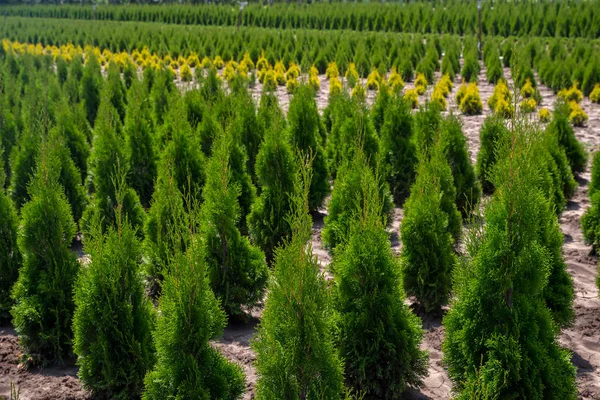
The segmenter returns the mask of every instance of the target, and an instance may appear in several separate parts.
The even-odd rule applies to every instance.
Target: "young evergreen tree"
[[[129,167],[128,180],[130,186],[135,190],[139,197],[142,205],[147,208],[150,204],[150,200],[152,196],[154,184],[157,174],[157,165],[152,132],[152,123],[150,119],[151,111],[149,98],[142,84],[136,79],[134,79],[128,94],[127,110],[125,116],[124,135],[127,148],[127,155]]]
[[[12,202],[5,191],[4,186],[5,177],[4,168],[0,168],[0,324],[10,319],[10,310],[13,304],[10,294],[12,288],[17,279],[22,259],[17,243],[18,221],[17,214]],[[4,149],[0,146],[0,160]]]
[[[365,197],[363,180],[378,180],[382,179],[368,164],[364,154],[361,150],[357,150],[355,159],[348,162],[339,170],[328,209],[328,214],[325,218],[325,226],[322,232],[322,239],[326,246],[332,249],[348,240],[351,223],[355,218],[357,213],[361,212]],[[380,211],[382,217],[388,224],[393,207],[393,203],[387,182],[379,182],[379,193],[382,204]]]
[[[280,106],[277,96],[271,92],[263,92],[257,112],[257,115],[265,133],[269,132],[271,129],[276,128],[285,129],[287,122]]]
[[[312,222],[309,214],[310,174],[307,166],[302,168],[302,178],[297,178],[292,210],[288,219],[292,233],[290,238],[285,240],[283,245],[276,250],[273,276],[270,282],[266,304],[253,347],[257,355],[256,366],[259,377],[256,387],[256,398],[261,400],[265,399],[341,399],[343,387],[343,365],[334,346],[332,334],[333,328],[331,297],[316,258],[312,253],[310,245]]]
[[[330,193],[330,186],[328,178],[328,171],[324,152],[322,147],[321,128],[321,123],[314,97],[314,92],[308,85],[301,85],[296,91],[294,96],[290,102],[288,114],[288,124],[289,136],[292,146],[306,156],[314,157],[312,172],[312,177],[309,202],[311,211],[317,210],[322,205],[325,198]]]
[[[89,124],[93,126],[100,106],[101,98],[101,89],[103,80],[101,72],[101,67],[97,59],[91,51],[90,54],[86,54],[86,62],[81,80],[80,96],[84,103],[86,111],[87,120]]]
[[[386,177],[395,202],[397,206],[401,206],[410,193],[410,187],[414,181],[417,161],[416,147],[413,142],[413,129],[414,123],[412,114],[410,108],[402,99],[394,98],[386,110],[383,124],[380,131],[381,141],[381,149],[380,153],[381,157],[380,165],[384,168],[384,173]]]
[[[569,161],[573,174],[580,173],[584,171],[587,164],[587,153],[575,136],[574,131],[569,121],[569,106],[563,102],[559,102],[555,107],[552,120],[547,128],[553,134],[558,137],[559,144],[564,150]]]
[[[419,348],[423,335],[420,319],[413,314],[405,303],[399,264],[391,250],[385,220],[380,214],[381,205],[378,182],[366,178],[362,182],[364,194],[362,209],[351,224],[349,241],[334,258],[333,269],[335,273],[336,307],[339,314],[338,322],[340,355],[345,361],[346,382],[359,393],[371,398],[400,398],[408,386],[419,387],[427,371],[427,353]]]
[[[125,141],[122,135],[122,128],[119,115],[113,107],[107,92],[105,90],[94,129],[94,137],[92,151],[89,160],[89,170],[91,174],[91,184],[93,188],[93,198],[86,209],[82,218],[82,229],[86,233],[98,213],[104,230],[111,225],[116,225],[115,207],[117,207],[119,197],[122,193],[121,204],[123,215],[131,224],[134,229],[141,235],[141,228],[144,222],[145,214],[135,190],[127,186],[123,178],[128,174],[128,166]]]
[[[228,132],[215,140],[211,157],[207,165],[207,181],[203,193],[204,201],[201,212],[201,235],[212,289],[228,315],[243,315],[242,307],[251,308],[261,301],[268,275],[264,254],[259,248],[252,245],[247,237],[242,236],[237,226],[240,215],[240,207],[237,200],[240,192],[240,185],[232,183],[232,170],[230,159],[233,138]]]
[[[462,130],[462,123],[458,117],[451,115],[443,121],[442,126],[441,139],[443,143],[447,160],[451,170],[456,191],[456,205],[461,214],[466,217],[477,205],[481,196],[481,190],[472,164],[470,158],[465,137]]]
[[[502,150],[503,154],[490,177],[496,191],[485,211],[486,224],[481,235],[475,237],[467,262],[455,274],[455,299],[444,321],[446,336],[443,346],[445,360],[459,398],[486,398],[490,397],[513,398],[576,399],[575,370],[570,361],[570,353],[561,348],[557,340],[558,328],[554,323],[544,297],[544,291],[547,286],[552,254],[539,238],[539,223],[549,216],[544,211],[549,205],[536,184],[538,168],[531,160],[530,147],[526,145],[528,135],[518,126]]]
[[[385,122],[385,116],[388,111],[390,106],[397,102],[400,99],[394,99],[387,84],[384,84],[379,87],[379,89],[376,100],[372,108],[370,113],[372,122],[376,132],[381,136],[382,132],[382,128]]]
[[[127,105],[127,94],[125,86],[121,78],[120,70],[116,63],[110,61],[107,71],[107,78],[105,90],[109,91],[110,100],[113,106],[119,115],[121,122],[124,122]]]
[[[495,164],[497,160],[497,149],[498,145],[509,133],[503,119],[497,116],[491,116],[486,118],[480,132],[480,149],[477,156],[476,172],[482,187],[483,193],[490,194],[494,191],[494,187],[490,177]]]
[[[29,187],[31,199],[22,209],[21,231],[18,240],[19,248],[23,257],[23,264],[19,270],[19,277],[12,290],[14,305],[11,311],[14,326],[19,338],[20,345],[33,364],[41,364],[59,362],[72,354],[72,317],[74,309],[73,296],[73,285],[79,266],[74,254],[69,249],[75,235],[76,229],[68,202],[65,197],[62,186],[58,182],[60,170],[60,162],[42,149],[32,183]]]
[[[147,400],[180,399],[229,399],[234,400],[240,398],[244,390],[244,378],[240,367],[228,361],[209,343],[209,339],[220,334],[226,323],[226,317],[209,285],[207,264],[199,244],[195,238],[186,253],[177,252],[172,261],[171,274],[165,277],[162,296],[159,300],[157,326],[153,335],[157,361],[153,369],[145,376],[145,390],[141,399]]]
[[[237,137],[237,139],[243,146],[247,155],[246,166],[246,170],[250,175],[252,181],[256,183],[255,165],[259,148],[264,136],[263,126],[260,122],[257,115],[254,101],[248,91],[244,90],[243,92],[234,95],[233,103],[234,111],[234,115],[231,128]]]
[[[78,169],[81,177],[80,181],[84,182],[87,177],[87,163],[90,152],[90,146],[85,133],[77,126],[73,112],[64,98],[59,104],[57,112],[57,120],[55,129],[59,129],[59,136],[63,138],[65,145],[69,148],[71,158]]]
[[[91,261],[86,267],[81,269],[75,285],[73,327],[74,335],[73,348],[79,368],[78,375],[86,389],[90,390],[94,396],[117,399],[139,398],[142,392],[145,373],[153,366],[154,354],[151,333],[154,321],[154,311],[151,303],[146,296],[144,285],[139,272],[142,258],[141,246],[131,225],[122,219],[122,210],[117,206],[117,228],[109,227],[107,235],[102,234],[101,222],[97,219],[86,240],[85,250],[90,256]]]
[[[400,236],[402,241],[401,264],[404,280],[404,287],[408,295],[416,297],[418,304],[428,313],[437,313],[448,301],[452,283],[452,272],[457,260],[453,250],[454,240],[451,220],[461,219],[454,202],[446,197],[444,180],[448,180],[449,171],[444,171],[447,167],[442,144],[438,142],[430,159],[424,159],[420,164],[416,181],[411,190],[411,194],[405,204]]]
[[[260,195],[253,204],[247,221],[250,237],[254,244],[258,245],[265,253],[268,263],[272,262],[275,250],[284,240],[289,238],[291,234],[291,228],[286,218],[290,213],[292,205],[292,197],[296,172],[296,161],[291,147],[281,128],[273,126],[267,132],[258,154],[256,164],[256,172],[261,191]]]

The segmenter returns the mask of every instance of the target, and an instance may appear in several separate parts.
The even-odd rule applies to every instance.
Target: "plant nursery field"
[[[600,285],[598,250],[600,243],[600,1],[483,2],[479,16],[476,1],[453,0],[400,3],[250,2],[241,12],[238,3],[123,4],[9,1],[0,8],[0,396],[13,400],[63,399],[452,399],[600,399]]]

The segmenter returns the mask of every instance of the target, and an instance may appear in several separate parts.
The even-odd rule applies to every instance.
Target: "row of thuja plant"
[[[298,86],[285,117],[274,95],[266,91],[257,109],[245,85],[233,85],[226,94],[213,68],[197,88],[180,94],[167,70],[148,70],[123,80],[117,66],[110,62],[105,77],[96,58],[67,64],[66,75],[56,70],[52,57],[23,54],[2,62],[1,135],[8,186],[0,195],[7,252],[2,254],[8,280],[2,280],[3,313],[10,311],[22,347],[32,363],[52,362],[76,353],[84,385],[100,395],[164,398],[169,396],[238,398],[243,390],[243,374],[207,343],[221,331],[227,318],[241,318],[269,292],[256,344],[259,398],[272,398],[283,392],[337,398],[347,387],[367,396],[397,397],[407,385],[418,386],[425,375],[426,355],[418,348],[422,335],[417,319],[403,302],[405,289],[425,312],[437,312],[452,297],[458,298],[448,319],[447,358],[457,390],[475,390],[482,382],[463,372],[485,368],[478,362],[495,347],[482,346],[482,338],[496,337],[500,347],[507,340],[520,345],[535,343],[510,368],[535,368],[536,382],[524,382],[517,373],[511,383],[528,397],[546,396],[545,387],[563,398],[574,393],[574,372],[552,334],[545,336],[518,324],[516,330],[489,332],[495,325],[482,320],[469,297],[484,287],[495,318],[510,324],[513,307],[553,332],[572,321],[572,286],[561,257],[557,215],[573,189],[574,154],[580,147],[558,108],[547,129],[524,126],[510,132],[502,120],[491,116],[483,126],[477,168],[472,167],[459,118],[442,115],[435,104],[414,112],[398,93],[380,90],[375,105],[368,109],[363,97],[334,92],[321,118],[310,86]],[[495,191],[485,229],[492,235],[504,233],[524,250],[515,263],[493,256],[510,250],[513,242],[481,237],[471,249],[472,265],[485,261],[477,274],[461,274],[460,286],[453,286],[451,276],[461,272],[456,251],[462,223],[477,207],[481,192],[510,186],[521,181],[521,187]],[[329,192],[331,178],[334,182],[322,239],[333,254],[334,287],[326,285],[306,241],[311,237],[309,211],[319,209]],[[405,207],[400,261],[393,257],[385,230],[393,205]],[[516,210],[528,221],[544,221],[544,231],[521,232],[527,225],[506,228],[505,201],[523,201]],[[508,293],[486,273],[490,267],[519,268],[506,304],[491,300]],[[78,226],[84,232],[84,248],[90,255],[89,265],[81,268],[69,248]],[[515,158],[529,161],[535,177],[524,168],[501,168]],[[529,146],[514,149],[516,139],[528,129]],[[158,300],[158,314],[144,295],[145,288]],[[459,353],[457,342],[464,342],[472,356]],[[547,360],[541,364],[527,362],[528,357]],[[547,374],[549,364],[560,377]],[[374,350],[372,334],[381,339]],[[532,152],[514,158],[514,151]],[[527,249],[538,251],[529,259]]]
[[[330,62],[334,60],[343,74],[353,61],[360,75],[365,78],[373,68],[389,71],[394,66],[406,81],[414,79],[415,71],[429,75],[431,70],[440,68],[452,76],[459,72],[468,81],[478,78],[479,68],[476,37],[467,34],[463,39],[450,35],[391,34],[380,32],[361,33],[342,31],[321,31],[301,30],[297,31],[250,28],[239,31],[233,28],[168,25],[156,30],[158,24],[148,23],[106,22],[42,19],[7,17],[0,34],[13,41],[59,47],[71,44],[76,48],[90,46],[116,53],[148,50],[151,56],[155,53],[161,58],[168,56],[173,60],[195,56],[201,61],[205,56],[214,59],[217,55],[225,62],[233,60],[239,63],[247,52],[255,64],[262,53],[272,65],[281,60],[287,66],[293,62],[306,72],[313,64],[322,75]],[[506,38],[486,36],[484,42],[485,61],[489,82],[496,82],[502,75],[501,65],[513,68],[515,63],[523,64],[518,81],[521,87],[528,77],[535,86],[533,70],[537,71],[541,82],[557,91],[571,86],[574,81],[578,81],[586,97],[600,80],[597,56],[598,40],[531,37],[525,41],[512,37]],[[449,55],[448,60],[444,63],[442,55]],[[461,52],[464,59],[462,68],[460,64]]]
[[[445,2],[412,2],[404,4],[365,4],[349,3],[341,7],[335,4],[317,3],[308,5],[288,4],[276,4],[266,8],[260,4],[250,4],[243,10],[241,23],[245,26],[281,29],[301,29],[375,31],[416,33],[447,33],[460,35],[477,34],[477,5],[461,1]],[[482,3],[482,32],[487,35],[514,36],[582,37],[595,38],[600,35],[598,17],[594,10],[595,2],[570,3],[545,1],[533,3],[527,2],[516,3],[504,2]],[[3,7],[2,11],[12,16],[146,22],[156,22],[172,24],[235,26],[238,22],[238,8],[230,5],[173,5],[158,7],[143,5],[102,5],[96,8],[62,4],[39,6],[26,5]]]

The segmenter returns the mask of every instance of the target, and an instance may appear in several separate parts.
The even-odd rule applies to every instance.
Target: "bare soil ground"
[[[584,243],[580,227],[581,216],[589,206],[587,191],[590,178],[590,165],[578,178],[579,188],[560,218],[560,224],[565,237],[563,250],[568,269],[573,278],[576,294],[575,304],[576,318],[573,327],[563,330],[559,341],[573,352],[573,362],[577,369],[577,379],[579,398],[585,400],[600,399],[600,301],[595,283],[598,261],[597,255],[590,255],[591,247]],[[76,367],[71,364],[39,370],[23,371],[18,368],[19,351],[15,332],[9,327],[0,328],[0,396],[9,396],[11,382],[20,387],[21,400],[56,399],[86,399],[90,396],[82,388],[76,376]],[[408,397],[415,399],[449,399],[451,395],[451,383],[443,366],[441,346],[444,336],[442,318],[422,315],[424,335],[422,347],[430,352],[429,376],[425,379],[423,388],[409,391]],[[260,319],[260,310],[246,323],[232,322],[225,330],[223,337],[212,342],[225,356],[241,365],[246,375],[248,390],[243,399],[254,398],[254,387],[257,377],[253,364],[255,357],[250,345]],[[481,70],[478,83],[484,108],[483,116],[461,116],[472,160],[475,161],[479,146],[479,130],[486,116],[490,113],[487,102],[493,91],[493,86],[485,81],[485,68]],[[585,128],[576,128],[577,137],[591,152],[600,149],[600,106],[591,103],[586,97],[581,104],[590,117]],[[320,237],[323,224],[323,218],[327,211],[323,209],[314,218],[312,249],[324,267],[331,262],[331,256],[323,246]],[[389,229],[392,249],[398,254],[400,248],[399,228],[402,217],[402,209],[396,209],[394,220]],[[327,104],[328,82],[321,76],[321,89],[317,97],[318,106],[321,111]],[[551,109],[556,97],[549,88],[539,87],[544,101],[541,106]],[[290,100],[283,87],[277,91],[286,112]],[[449,111],[459,114],[454,99],[458,84],[454,89],[449,100]],[[504,73],[511,87],[510,71],[505,69]],[[422,104],[430,94],[431,89],[419,99]],[[370,93],[367,101],[372,102],[375,94]],[[258,86],[255,90],[255,98],[260,91]]]

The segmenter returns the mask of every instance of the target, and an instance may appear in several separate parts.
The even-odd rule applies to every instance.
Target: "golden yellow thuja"
[[[443,92],[443,88],[436,86],[433,91],[432,93],[431,100],[432,103],[437,103],[439,106],[441,110],[446,110],[447,106],[446,97]]]
[[[473,82],[468,85],[460,103],[459,106],[460,111],[467,115],[481,114],[483,108],[477,85]]]
[[[545,123],[549,122],[551,119],[551,112],[546,108],[541,108],[538,113],[538,117],[540,121],[540,122]]]
[[[407,100],[408,104],[410,104],[413,109],[418,107],[419,102],[418,101],[419,94],[418,94],[417,90],[413,88],[414,89],[407,89],[403,97],[406,102]]]
[[[530,113],[534,112],[537,106],[537,102],[533,98],[529,97],[531,98],[526,98],[522,100],[519,106],[520,109],[522,113]]]
[[[222,74],[223,77],[226,82],[231,83],[235,77],[235,70],[237,66],[235,62],[234,61],[230,61],[226,63],[224,68]]]
[[[363,102],[366,98],[366,92],[364,86],[359,83],[354,86],[354,87],[351,94],[352,96],[353,97]]]
[[[290,76],[290,77],[286,82],[286,90],[288,94],[294,93],[297,88],[299,85],[299,83],[296,77],[292,76]]]
[[[292,62],[291,62],[288,69],[286,73],[286,80],[297,79],[300,75],[300,69],[298,65]]]
[[[570,101],[569,104],[570,110],[569,119],[571,123],[575,126],[579,127],[583,126],[588,119],[588,115],[583,110],[579,104],[575,101]]]
[[[186,82],[190,82],[192,80],[193,74],[192,76],[192,71],[190,67],[186,62],[181,66],[180,71],[180,76],[182,81]]]
[[[309,79],[308,84],[313,90],[318,91],[320,88],[320,81],[318,77],[318,70],[314,65],[310,67],[309,74]]]
[[[260,71],[264,71],[262,74],[264,89],[266,91],[275,91],[277,88],[277,83],[275,75],[275,70],[274,72],[273,68],[269,67],[269,69]]]
[[[459,87],[457,91],[456,98],[456,103],[460,105],[461,102],[465,95],[467,90],[467,86],[465,82],[463,81]]]
[[[422,73],[418,73],[415,82],[415,90],[416,88],[418,94],[421,95],[425,93],[428,83],[426,78],[424,74]]]
[[[334,78],[330,79],[329,84],[329,96],[341,93],[342,89],[343,88],[342,83],[339,77]]]
[[[367,80],[367,88],[371,90],[378,90],[382,79],[381,76],[376,68],[373,68],[370,74],[368,75]]]
[[[213,67],[213,63],[211,59],[209,57],[205,56],[206,57],[203,57],[201,64],[201,68],[206,69],[212,68]]]
[[[286,70],[285,66],[281,60],[276,62],[274,68],[276,81],[279,86],[282,86],[286,84],[286,77],[285,79]]]
[[[521,89],[521,96],[527,99],[533,96],[535,92],[535,90],[529,78],[527,78],[525,82],[525,83]]]
[[[574,83],[571,88],[567,89],[563,89],[558,92],[558,97],[568,102],[574,102],[578,103],[582,100],[583,96],[583,94],[578,88],[578,82],[574,82]]]
[[[264,50],[263,50],[256,64],[256,69],[260,71],[261,70],[265,70],[269,68],[270,66],[270,64],[267,59],[266,59],[264,54]]]
[[[334,79],[339,77],[339,71],[337,66],[335,62],[333,61],[329,63],[327,68],[326,71],[326,75],[327,79]]]
[[[590,99],[593,103],[597,103],[600,104],[600,83],[597,83],[594,88],[590,94]]]
[[[213,64],[217,69],[221,69],[223,68],[225,63],[221,57],[222,56],[216,55],[213,60]]]
[[[358,83],[360,78],[355,65],[354,63],[350,63],[347,71],[346,72],[345,77],[347,81],[350,88],[354,88],[354,86]]]
[[[388,84],[390,88],[393,93],[400,93],[404,88],[405,84],[402,78],[402,77],[397,71],[395,65],[392,69],[390,74],[388,78]]]

